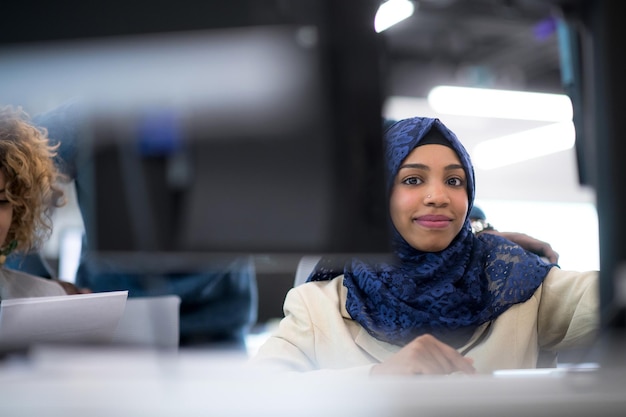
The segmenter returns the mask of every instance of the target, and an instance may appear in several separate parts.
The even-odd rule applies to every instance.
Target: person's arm
[[[86,288],[81,288],[72,283],[66,281],[58,280],[54,280],[54,282],[57,282],[65,291],[68,295],[83,294],[88,294],[93,292],[90,289]]]
[[[278,328],[264,343],[250,362],[256,368],[281,372],[305,372],[317,369],[312,357],[314,353],[314,340],[315,330],[312,322],[307,319],[309,315],[306,308],[306,304],[292,288],[286,295],[284,306],[285,317],[279,322]]]
[[[457,372],[469,374],[474,374],[476,371],[473,365],[473,360],[463,356],[456,350],[450,346],[440,341],[431,335],[426,334],[416,338],[392,356],[383,362],[374,366],[371,370],[371,375],[404,375],[427,374],[449,374]]]
[[[360,327],[337,309],[337,303],[345,303],[345,297],[334,297],[338,286],[343,290],[342,280],[328,281],[328,287],[314,283],[305,284],[290,290],[286,297],[284,305],[285,316],[281,321],[278,328],[260,348],[256,355],[251,359],[251,363],[255,368],[280,373],[303,373],[319,375],[329,373],[365,377],[369,375],[432,374],[446,374],[455,372],[474,373],[472,359],[464,357],[452,347],[429,335],[420,336],[394,354],[378,356],[372,352],[380,352],[380,345],[373,345],[369,338],[362,339]],[[381,363],[372,357],[385,358]],[[386,348],[381,350],[387,352]]]
[[[536,239],[526,234],[514,232],[500,232],[489,222],[482,218],[471,218],[471,225],[473,232],[477,235],[481,233],[490,233],[498,235],[517,244],[526,250],[545,258],[551,263],[558,264],[559,255],[551,246],[549,243]]]
[[[312,377],[329,375],[366,378],[376,362],[353,341],[354,330],[346,327],[345,319],[337,308],[341,298],[332,297],[342,280],[327,283],[336,287],[326,293],[314,283],[305,284],[290,290],[286,296],[284,306],[284,316],[277,328],[250,360],[248,365],[255,370],[275,374]],[[308,286],[310,291],[301,291]]]
[[[558,263],[559,255],[551,246],[549,243],[536,239],[523,233],[513,232],[501,232],[494,229],[489,230],[485,230],[481,233],[490,233],[498,235],[517,244],[527,250],[538,255],[539,256],[547,258],[551,263]]]
[[[594,271],[581,272],[565,271],[553,267],[542,285],[542,290],[538,314],[538,321],[537,325],[540,345],[545,349],[556,350],[588,346],[594,339],[599,328],[600,318],[598,272]]]

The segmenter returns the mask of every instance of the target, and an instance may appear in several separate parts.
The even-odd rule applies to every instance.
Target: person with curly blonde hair
[[[31,123],[28,115],[20,108],[0,107],[0,266],[0,299],[24,297],[60,295],[79,292],[72,284],[43,278],[6,268],[4,264],[8,255],[13,251],[24,253],[39,249],[52,233],[52,211],[66,203],[61,183],[65,178],[54,164],[56,147],[49,144],[46,130],[37,127]]]

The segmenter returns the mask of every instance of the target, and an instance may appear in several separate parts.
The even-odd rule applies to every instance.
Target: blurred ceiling
[[[558,11],[551,2],[528,0],[414,0],[415,10],[413,16],[383,32],[389,59],[390,84],[388,88],[391,95],[398,94],[425,97],[432,86],[438,84],[488,87],[549,92],[561,92],[559,56],[555,22]]]
[[[389,59],[389,93],[424,97],[432,85],[440,83],[560,92],[559,54],[554,26],[554,5],[573,0],[411,0],[416,8],[413,16],[382,33],[385,40]],[[0,43],[24,42],[46,40],[188,30],[246,24],[269,24],[287,21],[310,21],[311,8],[330,11],[345,23],[345,15],[360,18],[367,14],[354,10],[356,4],[363,5],[364,10],[376,9],[378,0],[214,0],[207,2],[187,0],[156,2],[148,0],[125,2],[118,0],[62,3],[37,0],[10,3],[10,19],[3,23],[3,29],[0,33]]]
[[[559,51],[555,20],[560,14],[559,5],[583,0],[413,0],[416,9],[413,16],[381,33],[386,47],[386,60],[384,94],[389,97],[402,96],[414,99],[407,105],[386,102],[384,116],[395,118],[417,115],[439,117],[456,132],[471,153],[475,145],[483,140],[531,129],[546,124],[533,121],[525,121],[441,115],[430,109],[425,99],[431,88],[440,84],[562,93]],[[237,23],[274,23],[292,19],[299,22],[311,19],[301,6],[314,4],[325,10],[332,6],[341,16],[332,15],[336,23],[345,21],[341,17],[356,14],[367,17],[367,13],[353,13],[355,4],[367,5],[367,9],[375,10],[377,0],[292,0],[229,0],[162,2],[143,0],[128,3],[117,0],[86,2],[66,5],[38,0],[11,3],[11,18],[4,23],[4,31],[0,31],[0,42],[19,42],[200,29],[208,27],[224,27]],[[593,201],[593,193],[580,187],[578,183],[575,151],[571,149],[491,171],[476,171],[480,181],[478,196],[485,198],[503,198],[527,200]]]
[[[386,117],[397,119],[419,115],[439,118],[456,133],[472,156],[476,145],[485,140],[546,126],[546,122],[460,116],[436,113],[428,104],[426,98],[431,88],[437,85],[452,85],[556,93],[562,94],[560,60],[555,18],[560,16],[561,10],[554,5],[559,1],[521,0],[415,0],[415,14],[380,34],[385,38],[387,58],[387,101],[383,112]],[[595,202],[594,191],[579,185],[575,148],[530,160],[491,170],[476,169],[477,183],[477,198],[536,201]]]

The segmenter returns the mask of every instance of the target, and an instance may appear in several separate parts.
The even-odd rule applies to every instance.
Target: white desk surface
[[[626,369],[570,373],[500,375],[461,375],[401,378],[327,378],[279,377],[245,370],[245,356],[203,351],[158,352],[153,350],[41,347],[32,349],[27,356],[8,357],[0,362],[0,417],[47,417],[207,416],[226,417],[233,416],[310,417],[481,416],[508,417],[523,416],[576,417],[625,416],[626,412]]]

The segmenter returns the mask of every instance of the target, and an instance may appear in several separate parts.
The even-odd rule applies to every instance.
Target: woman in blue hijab
[[[556,351],[592,341],[598,324],[597,272],[580,273],[563,271],[503,237],[485,233],[474,236],[468,217],[475,197],[474,171],[468,154],[456,136],[437,119],[417,117],[396,122],[385,131],[387,178],[393,253],[386,259],[354,258],[337,268],[329,260],[320,262],[305,284],[292,289],[287,295],[284,306],[285,316],[277,330],[260,349],[253,362],[277,366],[281,369],[303,371],[334,369],[375,374],[409,374],[486,373],[505,368],[535,368],[541,350]]]

